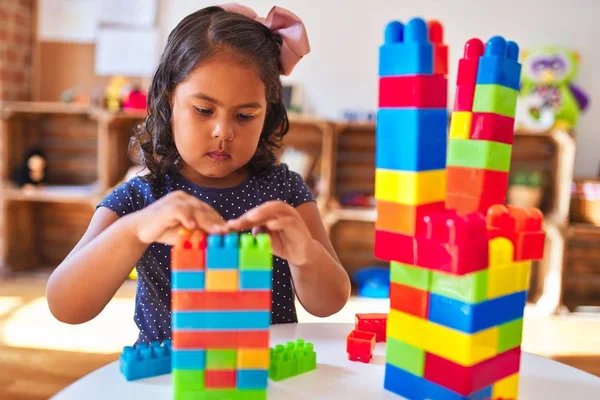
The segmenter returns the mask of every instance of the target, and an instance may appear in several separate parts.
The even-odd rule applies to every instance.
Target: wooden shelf
[[[59,203],[95,203],[101,198],[102,193],[99,189],[98,185],[47,185],[39,187],[29,188],[20,188],[8,183],[3,185],[0,189],[5,200],[16,201],[58,202]]]

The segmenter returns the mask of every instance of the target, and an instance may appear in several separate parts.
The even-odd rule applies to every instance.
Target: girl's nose
[[[234,135],[233,130],[233,124],[228,121],[222,120],[224,121],[217,121],[213,129],[212,136],[217,139],[224,141],[228,141],[233,139]]]

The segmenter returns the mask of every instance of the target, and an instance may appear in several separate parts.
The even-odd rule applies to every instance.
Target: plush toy
[[[43,151],[37,147],[32,147],[26,152],[23,163],[13,171],[13,180],[18,187],[40,185],[46,181],[47,173],[46,169],[47,167],[47,160]]]
[[[522,69],[522,84],[519,102],[526,105],[539,103],[539,99],[543,100],[541,106],[536,105],[535,109],[530,110],[530,114],[542,115],[546,110],[552,110],[554,117],[554,126],[566,129],[576,126],[580,112],[586,110],[589,104],[588,96],[572,82],[577,73],[579,58],[578,53],[559,47],[546,47],[535,50],[523,52]],[[517,117],[517,124],[526,128],[530,120]],[[529,97],[534,97],[537,101],[529,101]]]

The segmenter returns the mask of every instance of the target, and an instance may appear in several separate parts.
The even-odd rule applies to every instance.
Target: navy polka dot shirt
[[[133,178],[121,184],[101,201],[97,207],[106,207],[121,216],[137,211],[156,201],[172,191],[182,190],[209,204],[226,220],[237,218],[247,211],[263,203],[273,200],[281,200],[295,207],[309,201],[314,201],[314,197],[300,175],[290,170],[285,164],[273,166],[269,173],[260,177],[250,176],[238,186],[226,189],[201,187],[190,182],[180,174],[166,176],[164,182],[158,190],[138,177]],[[170,257],[171,246],[155,243],[150,245],[136,265],[138,277],[134,320],[140,331],[137,342],[160,341],[171,338]],[[289,265],[286,260],[274,256],[273,265],[273,287],[271,323],[275,324],[280,323],[297,322],[293,290]]]

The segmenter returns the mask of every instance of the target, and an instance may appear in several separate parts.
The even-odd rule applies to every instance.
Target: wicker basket
[[[572,194],[570,208],[571,220],[574,222],[587,223],[600,226],[600,179],[576,179],[572,187]]]

